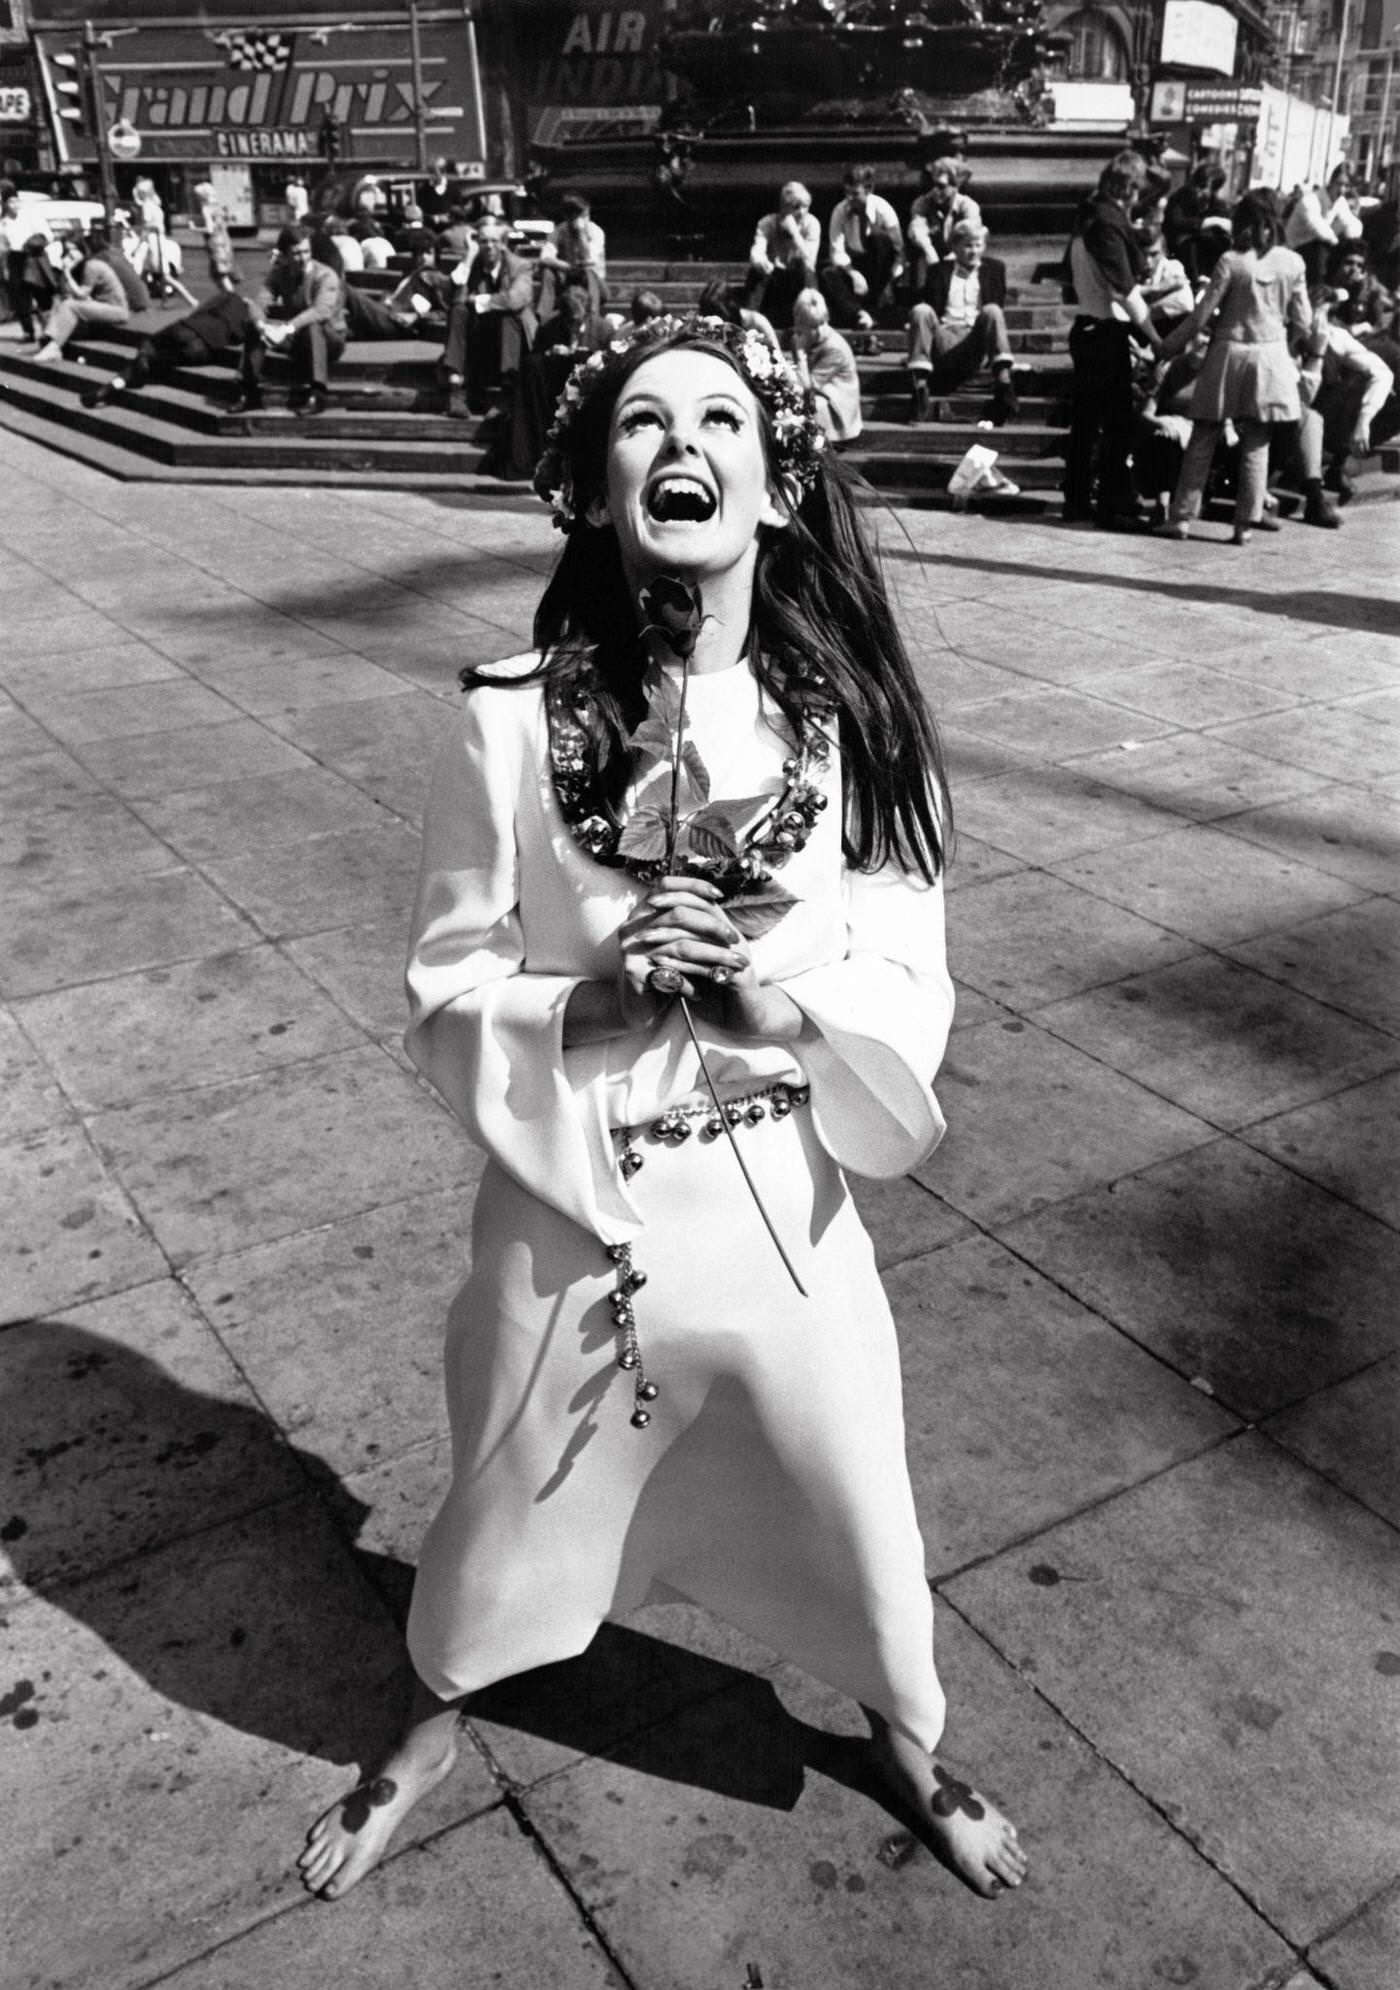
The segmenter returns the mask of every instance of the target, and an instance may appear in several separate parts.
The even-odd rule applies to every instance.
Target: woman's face
[[[645,361],[627,381],[614,409],[609,434],[606,493],[588,512],[593,524],[611,523],[616,530],[625,570],[635,582],[661,572],[715,577],[753,559],[761,526],[784,524],[785,516],[772,490],[755,397],[737,372],[721,358],[692,349],[675,349]]]

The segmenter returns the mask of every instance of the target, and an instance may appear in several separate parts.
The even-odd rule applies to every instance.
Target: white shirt
[[[893,241],[897,258],[903,254],[903,231],[893,206],[881,196],[871,193],[862,212],[855,201],[844,199],[833,208],[828,227],[828,241],[831,263],[838,267],[849,267],[852,250],[857,250],[861,242],[875,235],[884,235]]]
[[[980,278],[978,270],[964,271],[956,265],[950,277],[947,305],[942,315],[942,325],[956,329],[969,329],[975,324],[980,306]]]

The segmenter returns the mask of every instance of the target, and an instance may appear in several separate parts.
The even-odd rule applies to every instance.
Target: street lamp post
[[[102,93],[102,81],[98,55],[98,38],[92,22],[85,19],[81,45],[86,99],[91,106],[98,161],[101,196],[106,224],[110,228],[117,198],[113,161],[109,144],[105,102]]]
[[[417,169],[421,173],[427,173],[427,164],[421,38],[419,16],[419,0],[408,0],[414,119]]]

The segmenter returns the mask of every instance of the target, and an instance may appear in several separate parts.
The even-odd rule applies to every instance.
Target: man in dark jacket
[[[985,255],[986,231],[979,223],[963,222],[952,231],[952,257],[933,265],[928,277],[926,300],[914,304],[908,324],[908,363],[911,385],[911,422],[927,420],[932,397],[960,386],[986,364],[991,368],[993,379],[992,421],[1000,427],[1019,412],[1013,381],[1013,363],[1005,319],[1006,269],[1001,260]]]
[[[103,386],[87,390],[82,397],[84,407],[102,406],[125,392],[172,379],[181,368],[204,366],[222,359],[233,365],[240,362],[245,342],[257,332],[257,315],[247,301],[235,292],[220,292],[183,318],[140,340],[132,360]]]
[[[534,266],[505,249],[502,225],[488,216],[480,225],[477,251],[466,271],[459,300],[450,307],[442,359],[449,391],[448,413],[461,418],[484,412],[489,391],[517,377],[523,355],[532,348],[538,324],[533,306]]]
[[[244,344],[240,393],[231,406],[231,412],[242,412],[262,407],[261,383],[267,347],[287,350],[293,387],[288,402],[292,409],[316,416],[326,408],[330,368],[345,350],[347,329],[342,278],[332,269],[314,260],[308,231],[291,225],[280,232],[268,276],[256,308],[258,321]]]
[[[1070,436],[1067,443],[1064,518],[1113,530],[1147,529],[1139,510],[1130,463],[1134,414],[1131,340],[1134,336],[1156,354],[1162,346],[1141,288],[1143,253],[1129,218],[1129,210],[1146,180],[1146,166],[1139,154],[1124,149],[1104,169],[1097,192],[1081,206],[1070,248],[1071,275],[1079,312],[1071,328],[1069,344],[1074,371]]]

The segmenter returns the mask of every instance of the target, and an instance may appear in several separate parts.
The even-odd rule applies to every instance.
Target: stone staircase
[[[226,411],[234,384],[228,368],[185,368],[172,382],[91,410],[81,406],[82,392],[117,369],[141,333],[159,329],[171,314],[155,310],[139,321],[73,338],[64,361],[42,366],[18,346],[13,325],[0,331],[0,422],[122,479],[140,481],[243,482],[501,491],[521,488],[480,473],[485,447],[479,424],[448,419],[435,371],[436,339],[353,343],[334,372],[332,408],[317,418],[298,417],[280,405],[277,358],[268,364],[268,409],[238,416]],[[1013,504],[1039,506],[1054,496],[1059,485],[1069,374],[1064,346],[1070,316],[1051,287],[1027,281],[1044,244],[999,244],[1013,280],[1006,318],[1017,358],[1021,416],[1015,424],[990,434],[978,424],[988,416],[991,383],[984,379],[943,402],[939,421],[911,427],[901,331],[878,330],[860,357],[865,429],[844,459],[879,491],[905,502],[939,501],[954,467],[973,442],[988,443],[998,451],[999,466],[1024,492]],[[731,264],[624,261],[609,266],[612,293],[623,305],[635,289],[653,289],[669,308],[688,308],[706,282],[743,273]],[[388,273],[352,279],[377,291],[397,280]]]

